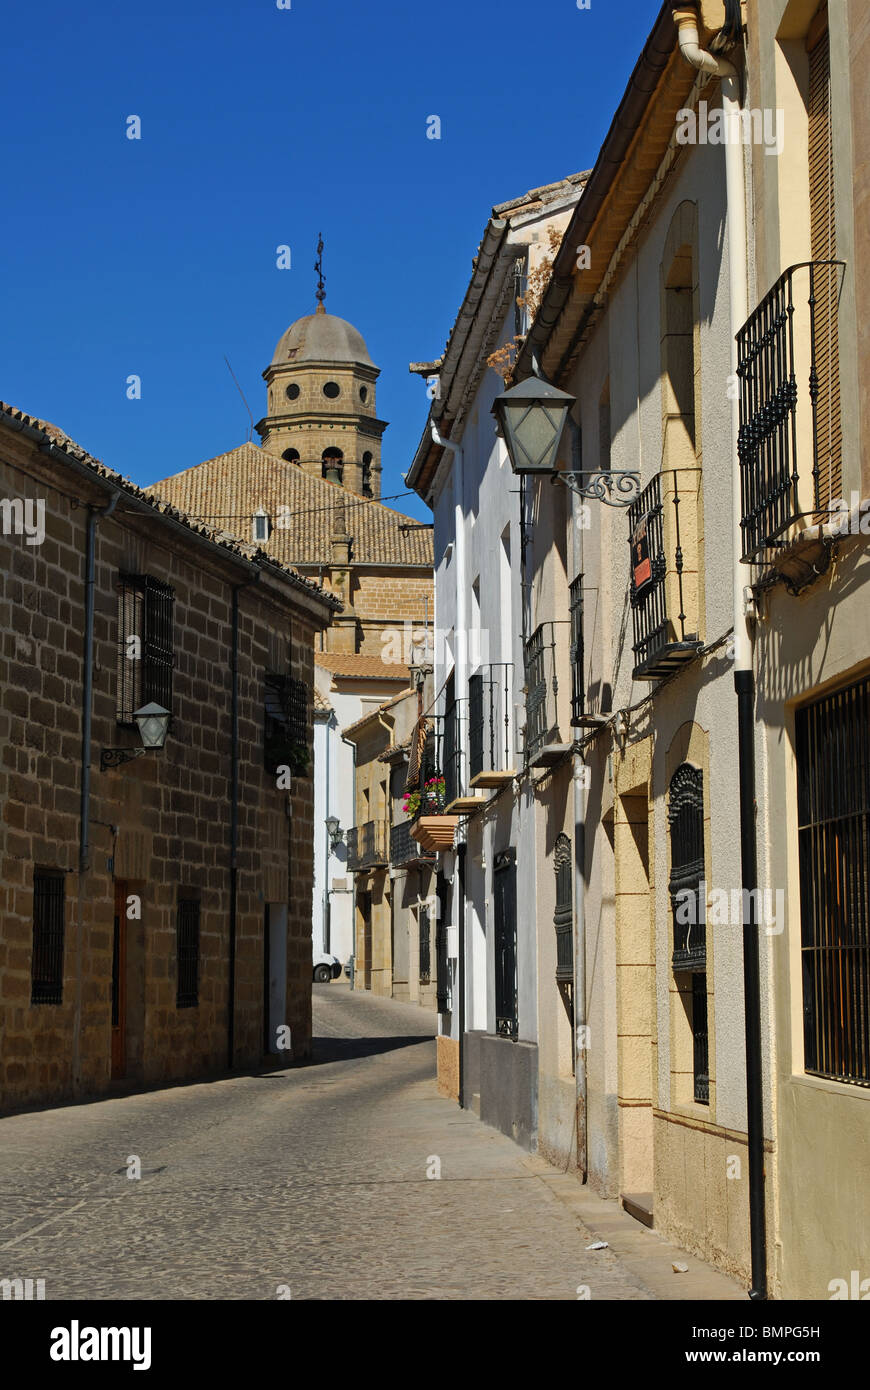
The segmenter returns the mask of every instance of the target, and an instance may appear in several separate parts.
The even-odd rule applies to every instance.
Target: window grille
[[[198,1006],[199,953],[200,949],[200,903],[198,899],[180,898],[177,904],[177,1008]]]
[[[703,775],[702,770],[684,762],[676,771],[671,779],[668,811],[671,845],[671,870],[669,887],[673,916],[673,970],[705,970],[706,964],[705,904],[701,886],[704,875],[704,822]]]
[[[693,1092],[695,1102],[709,1105],[709,1050],[708,1025],[707,974],[700,971],[692,974],[692,1021],[693,1043]]]
[[[121,574],[119,584],[118,618],[117,723],[133,726],[134,712],[145,704],[154,702],[171,712],[174,668],[173,627],[174,591],[170,586],[149,576]]]
[[[804,1064],[806,1072],[853,1085],[870,1086],[870,678],[866,678],[796,711],[796,743],[804,1030]]]
[[[561,832],[556,838],[554,854],[554,865],[556,876],[556,907],[554,915],[554,924],[556,932],[557,954],[556,979],[561,982],[573,982],[573,913],[572,890],[572,846],[568,836]]]
[[[31,1004],[62,1004],[64,949],[65,882],[63,873],[36,870],[33,876],[33,942],[31,972]]]
[[[516,850],[508,849],[495,855],[493,876],[494,920],[496,1034],[516,1039],[518,1031],[517,978]]]
[[[418,918],[419,926],[419,984],[430,984],[431,968],[430,923],[428,905],[422,904],[419,910]]]
[[[570,656],[572,680],[572,724],[578,724],[584,715],[585,692],[584,687],[584,661],[582,591],[582,575],[578,575],[570,586],[570,622],[571,626],[570,647]]]
[[[440,1013],[450,1012],[451,1004],[447,933],[451,907],[451,894],[450,885],[440,876],[437,885],[437,897],[438,909],[436,921],[436,1008]]]
[[[306,772],[310,760],[308,728],[308,691],[304,682],[288,675],[267,673],[265,677],[264,714],[264,767],[274,776],[279,766],[289,766],[292,772],[299,774]]]

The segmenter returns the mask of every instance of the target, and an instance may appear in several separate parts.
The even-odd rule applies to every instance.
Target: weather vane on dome
[[[314,267],[318,275],[318,287],[316,293],[316,297],[318,301],[318,312],[325,312],[323,304],[325,297],[325,287],[323,273],[322,255],[324,247],[322,233],[319,233],[319,238],[317,247],[318,257]]]

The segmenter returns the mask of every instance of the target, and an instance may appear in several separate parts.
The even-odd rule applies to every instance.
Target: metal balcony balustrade
[[[469,769],[469,699],[457,698],[446,707],[440,731],[440,751],[441,767],[445,782],[445,811],[450,814],[469,814],[482,807],[488,799],[481,793],[476,792],[470,782]]]
[[[511,742],[511,683],[512,663],[500,663],[483,666],[469,678],[468,757],[469,782],[471,788],[497,788],[507,783],[516,775]]]
[[[789,267],[773,286],[737,334],[740,393],[740,425],[738,443],[741,485],[742,561],[765,563],[786,543],[785,534],[803,515],[825,515],[831,501],[839,495],[840,469],[839,377],[837,362],[837,303],[843,261],[812,261]],[[808,298],[795,297],[795,277],[807,272]],[[799,374],[808,369],[807,386],[799,387]]]
[[[526,710],[525,754],[529,766],[552,765],[571,752],[570,730],[572,711],[568,696],[560,686],[557,670],[557,628],[569,624],[569,619],[544,622],[537,627],[525,644]]]
[[[389,862],[389,822],[383,819],[369,821],[349,830],[347,841],[348,848],[347,859],[348,868],[353,871],[386,866]]]
[[[630,557],[630,597],[633,620],[634,680],[659,680],[694,659],[703,646],[688,621],[689,576],[685,573],[681,504],[695,504],[700,469],[675,469],[665,470],[655,476],[628,509]],[[692,610],[697,622],[697,528],[694,524],[690,533],[694,539],[691,581]]]
[[[406,820],[392,827],[390,834],[390,862],[393,866],[398,868],[421,863],[435,863],[435,854],[425,849],[410,836],[410,821]]]

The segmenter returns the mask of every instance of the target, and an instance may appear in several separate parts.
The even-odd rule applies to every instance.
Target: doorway
[[[263,1010],[264,1032],[263,1042],[265,1054],[277,1054],[287,1049],[279,1046],[279,1028],[286,1024],[287,928],[288,909],[286,904],[265,904],[264,915],[264,989]]]

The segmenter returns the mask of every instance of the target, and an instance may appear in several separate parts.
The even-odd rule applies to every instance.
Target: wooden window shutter
[[[808,116],[811,255],[813,262],[833,260],[837,258],[831,102],[830,45],[826,4],[821,6],[810,27],[806,43],[809,60],[809,93]],[[820,266],[813,272],[815,301],[815,362],[818,384],[816,425],[818,450],[815,504],[819,515],[826,513],[831,500],[842,497],[842,457],[837,300],[839,280],[837,266]]]

